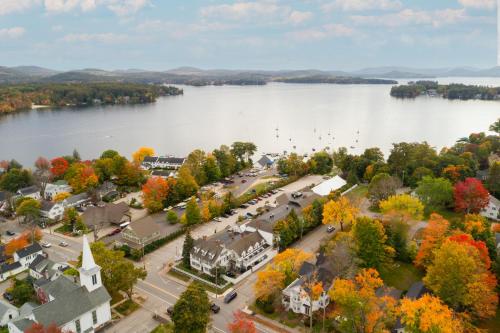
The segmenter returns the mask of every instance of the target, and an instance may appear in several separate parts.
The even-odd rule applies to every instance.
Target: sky
[[[0,66],[35,65],[61,70],[84,68],[123,69],[135,68],[155,70],[163,70],[183,66],[191,66],[208,69],[302,69],[349,70],[381,66],[404,66],[426,68],[469,66],[485,68],[495,66],[497,58],[496,0],[252,0],[233,1],[221,0],[0,0]]]

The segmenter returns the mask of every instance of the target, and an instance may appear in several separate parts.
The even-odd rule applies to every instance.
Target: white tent
[[[318,185],[313,188],[312,189],[313,192],[321,196],[326,196],[330,194],[330,192],[340,189],[342,187],[348,183],[345,180],[338,176],[337,176],[325,181]]]

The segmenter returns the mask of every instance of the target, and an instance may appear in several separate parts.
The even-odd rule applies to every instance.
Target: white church
[[[110,295],[102,284],[101,277],[101,267],[95,264],[87,238],[83,236],[83,243],[82,266],[79,270],[79,283],[75,282],[72,278],[62,275],[53,280],[39,286],[37,292],[43,304],[39,305],[28,303],[24,304],[19,310],[19,317],[8,324],[9,333],[22,333],[36,322],[46,326],[53,324],[57,325],[63,332],[86,333],[93,333],[111,320]]]

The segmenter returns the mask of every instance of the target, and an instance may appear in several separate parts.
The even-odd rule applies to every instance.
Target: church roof
[[[90,247],[90,246],[87,238],[85,234],[83,237],[83,243],[82,260],[82,264],[81,268],[88,271],[93,269],[97,266],[94,260]]]

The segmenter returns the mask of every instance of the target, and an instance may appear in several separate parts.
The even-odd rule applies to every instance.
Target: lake
[[[444,99],[423,97],[412,100],[403,100],[392,98],[389,93],[391,87],[386,85],[359,85],[291,84],[274,83],[264,86],[229,86],[183,87],[185,95],[160,98],[155,104],[128,106],[104,106],[85,108],[42,109],[0,116],[0,160],[14,158],[26,165],[31,165],[39,155],[51,158],[72,152],[76,148],[85,159],[96,158],[105,149],[114,149],[129,157],[139,146],[151,146],[161,155],[169,154],[184,156],[197,147],[208,151],[234,141],[251,141],[257,144],[260,152],[296,151],[302,153],[325,148],[350,147],[351,152],[360,153],[367,147],[380,146],[386,154],[394,142],[409,141],[426,141],[438,148],[451,145],[458,139],[472,132],[485,131],[500,115],[500,102],[488,101],[449,101]],[[440,83],[459,82],[500,86],[500,79],[470,78],[439,79]]]

